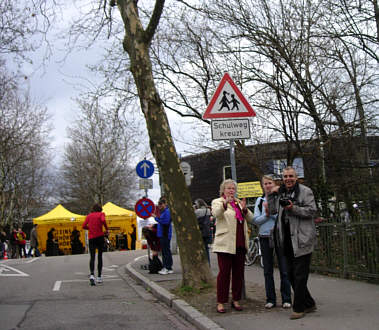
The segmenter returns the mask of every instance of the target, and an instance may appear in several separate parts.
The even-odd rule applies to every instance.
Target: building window
[[[285,159],[277,159],[272,161],[272,173],[277,175],[280,176],[282,175],[283,170],[287,165],[287,160]]]
[[[268,172],[271,173],[275,174],[282,177],[283,169],[287,167],[287,160],[285,159],[277,159],[269,162],[268,167]],[[295,158],[291,166],[294,168],[299,178],[304,178],[304,172],[303,159],[301,158]]]
[[[232,179],[232,175],[231,166],[224,166],[223,169],[223,178],[224,180],[228,179]]]

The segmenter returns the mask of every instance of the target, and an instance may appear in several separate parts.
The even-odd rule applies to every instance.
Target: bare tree
[[[50,131],[49,120],[46,110],[32,103],[28,95],[19,90],[16,82],[3,68],[0,73],[0,217],[2,225],[11,225],[15,223],[22,223],[37,213],[40,208],[44,206],[50,191],[50,175],[47,171],[47,164],[49,164],[49,150],[48,135]]]
[[[27,52],[35,51],[43,42],[48,45],[47,39],[45,37],[50,25],[54,21],[55,13],[57,9],[55,1],[37,0],[20,1],[2,0],[0,3],[0,54],[4,55],[11,54],[13,59],[26,60],[30,61],[28,58]]]
[[[355,48],[360,50],[368,55],[378,63],[379,59],[378,53],[379,47],[379,8],[377,0],[369,0],[365,1],[359,0],[352,0],[348,1],[344,0],[330,0],[325,2],[327,8],[326,17],[330,18],[333,14],[333,24],[329,24],[325,26],[327,32],[332,38],[341,39],[351,48]]]
[[[136,197],[136,178],[131,160],[131,156],[135,150],[137,144],[134,137],[139,135],[133,127],[133,118],[122,118],[120,107],[108,105],[102,106],[98,98],[87,100],[85,97],[77,101],[80,113],[76,121],[67,130],[70,141],[66,148],[62,166],[62,186],[61,199],[70,209],[80,213],[87,213],[95,202],[103,205],[109,201],[131,208]]]

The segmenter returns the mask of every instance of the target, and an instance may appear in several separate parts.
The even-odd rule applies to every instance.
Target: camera
[[[291,204],[292,200],[288,198],[282,197],[284,198],[280,198],[279,200],[279,204],[283,207],[289,206]]]

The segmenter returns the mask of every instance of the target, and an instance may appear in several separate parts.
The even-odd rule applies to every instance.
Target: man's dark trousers
[[[162,253],[162,257],[163,267],[169,270],[171,270],[172,269],[173,261],[171,252],[170,247],[170,240],[166,237],[160,237],[160,242]]]
[[[294,312],[301,313],[305,311],[305,309],[315,306],[315,302],[310,293],[307,287],[307,283],[309,274],[311,258],[312,253],[304,255],[299,257],[295,257],[291,248],[286,255],[288,270],[288,274],[290,282],[294,292],[294,296],[293,309]]]

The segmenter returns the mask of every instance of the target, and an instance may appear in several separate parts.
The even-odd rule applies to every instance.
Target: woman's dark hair
[[[96,205],[93,205],[92,210],[94,212],[101,212],[102,211],[102,207],[98,204],[94,204]]]
[[[163,196],[161,197],[160,198],[158,202],[158,205],[167,204],[166,198]]]
[[[204,200],[200,198],[199,198],[197,199],[196,199],[194,203],[195,203],[196,209],[199,209],[203,207],[207,208],[208,206]]]

